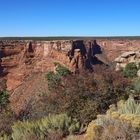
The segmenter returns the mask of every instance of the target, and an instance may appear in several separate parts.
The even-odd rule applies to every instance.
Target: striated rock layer
[[[0,79],[4,79],[6,81],[7,89],[11,94],[10,98],[11,106],[13,110],[16,114],[20,114],[21,111],[25,109],[32,100],[36,100],[33,98],[37,98],[38,94],[43,93],[41,92],[47,91],[47,84],[44,75],[44,73],[50,70],[54,70],[54,62],[58,62],[70,68],[70,60],[68,56],[68,52],[72,49],[73,42],[77,41],[76,42],[79,49],[83,45],[88,53],[90,46],[94,41],[90,40],[84,40],[82,44],[78,40],[70,40],[48,41],[32,41],[27,40],[13,41],[6,40],[4,41],[0,41]],[[131,51],[136,51],[140,50],[140,40],[130,39],[132,40],[126,39],[97,39],[97,43],[101,48],[104,55],[95,54],[95,57],[99,58],[102,61],[106,63],[105,56],[111,61],[112,61],[116,58],[121,54],[125,52]],[[90,54],[86,53],[88,54],[90,58]]]
[[[0,66],[0,74],[1,76],[5,76],[7,80],[7,90],[11,91],[17,88],[30,73],[39,72],[45,72],[49,70],[52,70],[54,66],[53,63],[55,61],[59,62],[67,66],[69,66],[69,59],[67,56],[68,51],[71,49],[73,40],[47,41],[30,41],[27,40],[23,41],[0,41],[0,59],[1,57]],[[129,40],[130,39],[97,39],[97,42],[101,47],[103,51],[107,56],[110,61],[114,60],[115,58],[124,52],[129,51],[136,51],[140,50],[140,41],[138,38],[137,40],[133,39]],[[85,40],[84,43],[85,47],[88,49],[89,45],[88,47],[89,42],[94,42],[92,41]]]
[[[57,42],[38,42],[38,41],[30,43],[29,41],[24,41],[26,42],[14,42],[16,43],[7,42],[3,45],[0,46],[0,51],[1,61],[0,67],[1,71],[0,72],[1,76],[6,76],[7,80],[7,90],[11,91],[21,84],[25,77],[34,72],[44,72],[53,69],[53,62],[55,61],[59,61],[63,63],[63,64],[67,64],[66,54],[67,53],[63,51],[63,48],[56,48],[58,47]],[[70,42],[68,45],[66,41],[64,41],[64,45],[66,48],[70,48]]]

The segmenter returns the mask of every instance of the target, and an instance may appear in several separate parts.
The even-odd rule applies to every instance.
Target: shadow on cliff
[[[101,54],[102,52],[101,46],[98,44],[97,44],[96,40],[94,40],[92,46],[92,54],[93,56],[97,54]]]
[[[94,65],[103,65],[110,66],[110,63],[107,58],[105,53],[102,48],[96,41],[97,40],[86,42],[86,43],[82,40],[76,40],[78,41],[74,41],[72,45],[72,48],[70,52],[71,53],[70,56],[72,56],[71,60],[74,56],[75,49],[80,49],[81,55],[83,57],[85,65],[85,70],[90,70],[88,71],[92,72],[94,68]],[[87,42],[88,44],[88,45],[86,44]]]
[[[99,54],[101,55],[103,53],[100,45],[98,44],[97,44],[96,40],[94,40],[91,46],[91,47],[90,51],[92,51],[88,53],[91,53],[90,61],[92,65],[103,64],[104,64],[101,60],[100,61],[96,55]]]
[[[28,51],[29,53],[33,53],[34,51],[33,47],[32,42],[30,42],[28,47]]]
[[[0,65],[0,77],[3,77],[7,75],[8,73],[5,69],[5,68]]]
[[[3,50],[0,50],[0,59],[5,56],[5,54]]]
[[[99,64],[106,64],[105,60],[104,62],[105,58],[104,56],[106,55],[103,56],[103,53],[100,45],[98,44],[97,43],[95,39],[92,44],[92,42],[87,42],[89,43],[87,48],[83,40],[77,40],[79,41],[74,41],[72,45],[71,55],[74,56],[74,50],[76,49],[80,49],[81,54],[85,59],[85,69],[88,70],[93,71],[93,66]]]
[[[72,45],[71,55],[74,56],[74,53],[75,49],[80,49],[81,54],[82,56],[86,56],[87,51],[86,50],[85,44],[84,44],[83,40],[77,40],[79,41],[74,41]]]

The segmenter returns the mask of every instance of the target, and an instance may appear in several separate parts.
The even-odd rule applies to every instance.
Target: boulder
[[[140,52],[138,51],[129,51],[125,52],[119,56],[114,60],[116,63],[116,71],[121,70],[122,68],[126,68],[124,67],[129,63],[136,63],[138,65],[140,62]]]
[[[121,57],[119,57],[115,59],[115,62],[120,63],[125,62],[126,59]]]
[[[121,58],[121,56],[120,56],[114,59],[116,60],[113,60],[117,63],[119,63]]]
[[[127,58],[128,57],[136,54],[136,52],[132,51],[128,51],[130,52],[125,52],[120,56],[123,58]]]
[[[119,71],[121,68],[120,64],[118,62],[116,65],[116,71]]]
[[[140,58],[140,51],[136,52],[136,57],[139,58]]]

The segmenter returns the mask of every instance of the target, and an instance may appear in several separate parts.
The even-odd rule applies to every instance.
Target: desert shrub
[[[56,130],[63,133],[65,135],[71,133],[71,134],[79,130],[80,126],[79,122],[75,121],[77,120],[72,120],[72,118],[67,116],[66,114],[62,114],[58,115],[52,115],[48,116],[46,120],[43,119],[41,120],[42,124],[42,129],[45,130],[45,129],[49,132],[47,133],[51,133],[51,132]]]
[[[57,62],[54,62],[54,64],[56,68],[56,72],[61,76],[66,76],[71,73],[69,69],[66,67]]]
[[[135,79],[133,83],[134,90],[138,93],[140,93],[140,78],[139,77]]]
[[[15,115],[11,110],[11,109],[8,108],[10,107],[7,107],[1,111],[0,116],[0,136],[3,137],[6,135],[8,136],[11,135],[12,131],[12,128],[11,127],[16,120],[16,116]]]
[[[111,106],[109,110],[107,112],[108,115],[116,119],[118,119],[130,124],[133,128],[137,128],[140,129],[140,104],[135,102],[134,98],[131,95],[127,101],[120,101],[117,103],[117,107],[113,106]]]
[[[137,73],[138,69],[135,63],[129,63],[129,65],[128,63],[124,69],[123,73],[125,77],[129,77],[132,78],[137,76]]]
[[[120,99],[124,97],[126,91],[129,91],[131,88],[131,80],[127,78],[125,78],[121,72],[117,72],[107,68],[103,66],[104,67],[98,66],[97,66],[94,68],[95,72],[95,78],[97,82],[98,86],[98,88],[102,94],[106,95],[111,94],[113,95],[111,96],[116,96],[116,98],[119,98],[120,96]]]
[[[48,83],[48,87],[49,89],[53,89],[57,87],[61,80],[61,79],[60,75],[54,73],[54,72],[51,71],[47,73],[46,76]]]
[[[96,140],[98,135],[99,135],[100,131],[100,126],[96,125],[97,124],[93,121],[91,122],[90,122],[87,128],[86,135],[86,139],[89,140]],[[99,137],[98,136],[98,138],[99,138]]]
[[[109,105],[121,99],[127,98],[126,88],[128,88],[130,84],[128,80],[129,79],[124,78],[123,75],[119,74],[107,69],[103,69],[99,74],[97,73],[89,73],[77,75],[72,75],[65,77],[61,80],[61,84],[52,92],[45,97],[41,100],[45,103],[46,109],[47,112],[56,114],[57,113],[66,113],[70,116],[77,119],[84,125],[88,124],[91,120],[95,119],[97,114],[100,113],[104,113],[108,109]]]
[[[31,105],[32,107],[29,109],[28,118],[32,119],[32,116],[34,119],[43,117],[49,114],[58,114],[65,113],[77,120],[82,124],[82,128],[84,128],[79,131],[85,131],[87,124],[91,121],[96,118],[97,114],[103,113],[107,112],[106,111],[112,103],[115,103],[121,99],[128,98],[128,95],[126,89],[129,89],[130,83],[129,79],[124,77],[121,73],[117,72],[115,72],[107,68],[98,67],[97,71],[94,67],[94,73],[84,73],[77,75],[68,74],[67,76],[62,76],[60,81],[58,85],[52,90],[50,90],[46,92],[48,94],[43,94],[43,96],[38,97],[41,98]],[[58,74],[56,73],[58,72],[54,73],[52,74]]]
[[[5,107],[9,101],[8,97],[9,99],[9,94],[5,91],[0,91],[0,107],[2,110],[2,107]]]
[[[0,91],[2,91],[6,90],[6,86],[7,88],[6,83],[6,79],[0,79]]]
[[[79,79],[74,79],[76,78],[71,76],[71,79],[70,77],[67,79],[63,79],[63,86],[62,86],[58,88],[53,92],[48,95],[44,100],[46,100],[46,110],[50,113],[67,113],[74,118],[78,119],[78,120],[83,122],[87,122],[88,118],[92,117],[90,115],[93,107],[94,108],[95,108],[94,112],[97,109],[95,105],[95,102],[91,102],[93,101],[94,94],[90,93],[83,93],[87,91],[86,90],[84,86],[83,88],[81,84],[79,83],[83,81],[81,80],[77,77]],[[77,86],[78,82],[80,87],[81,85],[81,88]],[[66,81],[69,79],[71,81]],[[73,84],[69,83],[72,82]]]
[[[50,139],[55,139],[57,140],[59,136],[60,137],[67,135],[71,133],[73,133],[79,130],[80,126],[80,125],[76,120],[72,120],[72,118],[67,116],[66,114],[62,114],[58,115],[51,115],[47,117],[37,121],[30,121],[32,122],[26,121],[22,122],[20,121],[15,123],[12,128],[13,132],[12,134],[12,138],[15,140],[23,140],[28,139],[32,137],[34,140],[34,138],[38,140],[43,139],[41,140]],[[70,128],[74,126],[74,128],[72,129]],[[56,133],[57,135],[55,135]],[[55,137],[57,136],[57,138]]]
[[[92,121],[89,125],[87,129],[87,135],[86,133],[87,140],[97,140],[95,139],[110,140],[120,138],[120,139],[129,140],[136,139],[139,137],[140,129],[140,113],[139,115],[140,108],[140,104],[136,104],[133,98],[134,97],[128,97],[130,98],[126,101],[122,101],[122,100],[117,103],[117,106],[113,105],[111,105],[109,110],[108,110],[106,115],[98,115],[96,120]]]
[[[28,140],[30,138],[34,138],[38,140],[40,138],[44,139],[42,138],[44,138],[44,134],[43,134],[39,131],[39,127],[37,123],[33,122],[27,122],[29,121],[23,122],[19,122],[21,121],[17,122],[12,126],[12,132],[13,130],[12,137],[13,139],[16,140],[23,140],[27,139]]]
[[[69,73],[70,75],[70,73],[69,69],[60,64],[56,62],[54,64],[56,68],[55,69],[56,72],[50,71],[46,74],[46,77],[48,82],[48,86],[50,90],[55,88],[58,87],[61,81],[61,79],[63,76],[67,76]]]
[[[126,102],[122,103],[118,102],[118,104],[117,109],[120,114],[130,114],[139,115],[140,117],[140,104],[136,103],[133,97],[134,96],[130,96]]]
[[[131,126],[130,125],[123,122],[119,120],[114,119],[107,116],[105,116],[101,118],[97,118],[97,120],[96,121],[92,121],[89,125],[87,129],[86,136],[86,140],[112,140],[119,139],[128,140],[137,139],[138,135],[138,133],[134,132]],[[101,120],[98,120],[99,119]]]

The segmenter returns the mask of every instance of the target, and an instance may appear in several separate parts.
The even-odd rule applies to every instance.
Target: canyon
[[[25,77],[27,77],[30,73],[39,72],[45,72],[53,69],[54,67],[53,62],[59,62],[64,65],[69,66],[69,59],[67,56],[68,51],[70,50],[72,46],[72,42],[76,41],[74,40],[69,40],[47,41],[32,41],[27,40],[23,41],[12,41],[6,40],[4,41],[0,41],[0,59],[1,57],[0,75],[6,77],[7,81],[7,90],[10,91],[14,90],[15,88],[21,84]],[[114,61],[114,59],[123,53],[129,51],[139,51],[140,49],[140,39],[134,40],[136,39],[106,39],[98,40],[97,38],[97,42],[101,48],[104,53],[107,57],[109,61]],[[94,42],[91,40],[84,40],[83,42],[86,48],[88,48],[88,42]]]
[[[40,73],[45,73],[51,70],[54,70],[54,62],[58,62],[63,65],[67,67],[70,67],[69,57],[68,56],[68,52],[71,50],[73,42],[77,42],[77,46],[79,42],[79,40],[54,40],[48,41],[26,40],[1,40],[0,43],[0,78],[5,80],[6,82],[7,91],[9,92],[11,96],[10,99],[13,104],[12,105],[15,110],[15,112],[20,112],[20,110],[24,107],[18,107],[22,105],[23,104],[24,106],[26,101],[27,105],[31,98],[26,99],[27,96],[31,97],[36,95],[32,95],[34,94],[38,88],[40,91],[47,90],[48,86],[47,88],[46,82],[42,74]],[[96,39],[97,44],[101,47],[102,52],[109,62],[114,62],[115,58],[116,58],[120,55],[125,52],[132,51],[139,51],[140,49],[140,39],[123,39],[119,38],[117,39],[110,38],[106,39]],[[94,40],[82,40],[82,43],[87,50],[89,49],[89,44],[94,42]],[[80,43],[79,46],[80,48]]]

